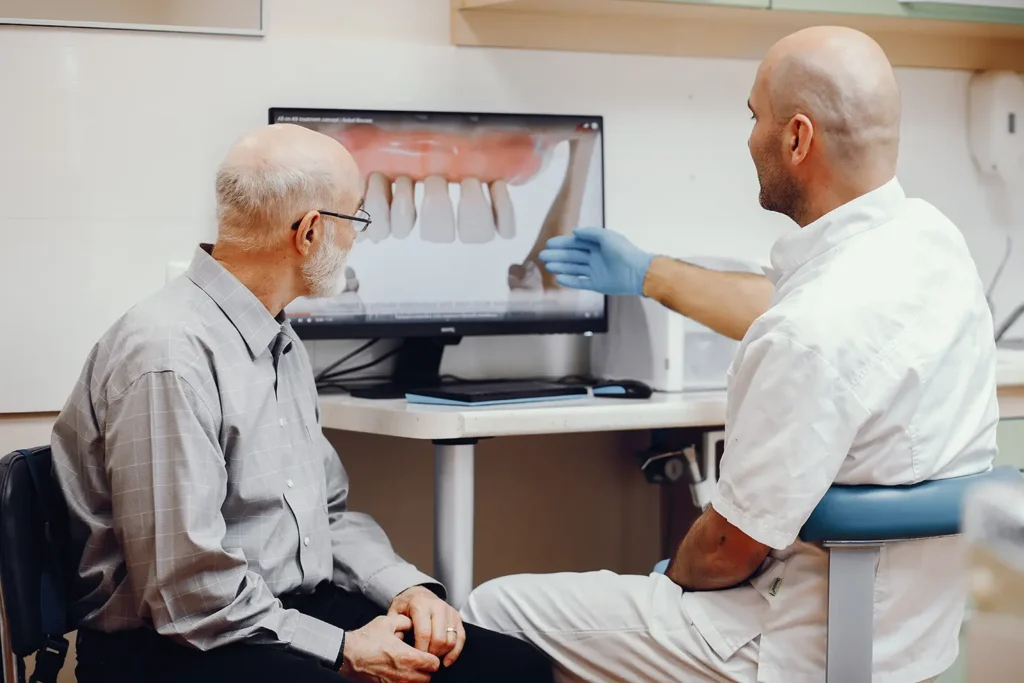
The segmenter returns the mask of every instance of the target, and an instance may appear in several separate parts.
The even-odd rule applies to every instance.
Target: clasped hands
[[[344,664],[340,672],[345,677],[359,681],[395,683],[428,683],[432,674],[442,666],[449,667],[458,659],[464,647],[466,638],[465,629],[458,612],[425,587],[415,586],[401,593],[393,600],[387,615],[376,618],[365,627],[348,633],[344,650]],[[411,630],[413,634],[413,647],[405,643],[405,636]]]

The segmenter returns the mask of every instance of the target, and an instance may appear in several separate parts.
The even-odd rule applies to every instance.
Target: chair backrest
[[[61,636],[68,632],[66,599],[71,574],[67,552],[71,546],[68,531],[68,515],[63,496],[52,474],[51,452],[49,446],[12,452],[0,459],[0,590],[2,594],[5,624],[12,652],[20,658],[41,650],[45,652],[67,647]]]

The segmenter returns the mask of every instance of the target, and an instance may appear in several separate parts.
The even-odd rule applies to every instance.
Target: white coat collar
[[[771,267],[764,269],[766,275],[776,286],[782,278],[798,269],[809,261],[849,238],[883,224],[900,212],[907,198],[897,178],[894,178],[884,185],[837,208],[801,229],[780,238],[773,247],[771,253]]]

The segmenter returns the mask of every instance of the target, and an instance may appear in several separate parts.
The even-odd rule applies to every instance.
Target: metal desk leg
[[[435,488],[434,575],[448,589],[448,600],[457,610],[462,607],[473,587],[474,501],[474,455],[476,440],[435,441]]]

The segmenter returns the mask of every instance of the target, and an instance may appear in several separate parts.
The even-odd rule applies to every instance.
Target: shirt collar
[[[801,229],[780,238],[773,247],[771,253],[771,268],[765,268],[766,275],[776,284],[785,276],[840,243],[854,236],[883,224],[899,213],[907,199],[898,179],[894,178],[884,185],[837,208]]]
[[[243,338],[253,358],[257,357],[267,350],[278,336],[283,333],[294,341],[294,336],[283,312],[275,318],[252,292],[211,256],[212,244],[200,244],[186,273],[187,277],[208,295],[217,305]],[[289,342],[284,352],[289,350],[293,342]]]

